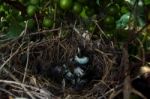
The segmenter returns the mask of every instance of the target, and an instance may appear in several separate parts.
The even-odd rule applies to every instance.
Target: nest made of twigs
[[[43,39],[39,41],[33,42],[32,41],[26,42],[22,39],[22,40],[18,39],[11,42],[5,44],[5,45],[0,47],[1,57],[0,55],[2,65],[1,68],[2,69],[0,78],[3,79],[0,83],[4,83],[4,87],[9,86],[8,91],[9,89],[9,94],[13,96],[20,96],[22,95],[32,97],[37,97],[41,99],[46,99],[46,97],[52,97],[48,99],[50,99],[53,97],[58,98],[58,97],[81,98],[88,98],[93,99],[91,98],[99,97],[105,95],[107,96],[110,95],[105,93],[114,86],[114,85],[122,80],[124,76],[122,75],[123,69],[116,63],[120,62],[121,53],[118,49],[117,51],[110,40],[102,37],[100,38],[102,39],[94,40],[87,40],[80,35],[79,35],[75,33],[74,34],[67,38],[63,38],[63,39],[57,36],[51,37],[52,38]],[[42,72],[42,74],[37,74],[37,66],[42,66],[43,70],[45,70],[51,66],[51,64],[57,64],[68,63],[69,59],[75,55],[77,51],[77,46],[81,45],[85,46],[86,50],[88,50],[92,52],[94,58],[93,59],[92,65],[96,68],[99,75],[100,75],[100,79],[96,79],[95,83],[91,83],[91,85],[87,86],[80,93],[73,91],[68,88],[64,90],[61,89],[61,85],[50,79],[52,77],[43,76],[47,74],[47,72]]]

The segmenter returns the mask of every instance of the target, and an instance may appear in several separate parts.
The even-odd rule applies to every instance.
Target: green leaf
[[[80,14],[81,17],[86,20],[88,19],[88,17],[86,13],[87,8],[83,8]]]
[[[126,28],[127,24],[128,25],[130,17],[130,13],[125,13],[127,14],[123,14],[120,19],[116,21],[116,27],[117,29],[121,29]]]
[[[23,30],[24,28],[22,26],[18,25],[11,25],[10,27],[9,25],[8,31],[6,35],[8,38],[15,38],[19,36]]]
[[[129,8],[127,6],[123,6],[122,8],[121,6],[121,13],[123,13],[124,14],[129,12]]]
[[[124,0],[127,2],[131,5],[135,5],[134,4],[136,0]]]
[[[144,0],[145,5],[149,5],[150,4],[150,0]]]
[[[96,0],[96,4],[100,6],[100,0]]]

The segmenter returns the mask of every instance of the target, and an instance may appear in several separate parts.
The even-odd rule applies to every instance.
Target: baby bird
[[[75,55],[75,62],[78,64],[85,65],[89,63],[89,58],[87,54],[89,53],[84,52],[83,48],[82,51],[79,47],[78,50],[76,57]]]
[[[66,68],[68,67],[64,64],[63,65],[63,76],[65,80],[66,81],[67,81],[74,85],[75,84],[75,80],[74,75],[69,69],[70,68]]]
[[[80,90],[84,87],[85,83],[87,83],[86,79],[83,79],[84,75],[85,77],[85,72],[82,68],[78,67],[77,66],[74,70],[75,84],[74,83],[73,88],[76,90]]]
[[[75,76],[76,76],[81,78],[85,73],[85,71],[79,67],[76,67],[74,70],[74,72]]]
[[[51,66],[47,71],[49,79],[50,78],[54,80],[55,82],[60,83],[61,83],[61,82],[63,78],[63,67],[60,65],[53,65],[55,66]]]
[[[78,90],[84,89],[83,88],[86,84],[87,83],[89,78],[87,76],[89,72],[88,72],[90,68],[88,67],[91,65],[92,61],[92,54],[88,51],[82,46],[79,46],[77,49],[77,53],[71,61],[74,65],[73,73],[74,75],[75,80],[75,84],[73,85],[73,89]]]
[[[92,62],[92,54],[88,51],[82,46],[79,46],[77,49],[77,53],[73,58],[72,60],[71,58],[71,61],[74,65],[79,67],[85,70],[86,68],[87,70],[88,64],[89,66]]]

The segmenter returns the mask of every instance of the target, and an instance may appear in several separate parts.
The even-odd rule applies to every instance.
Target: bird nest
[[[15,40],[7,41],[0,46],[0,61],[1,65],[0,70],[1,70],[0,81],[1,85],[0,86],[0,90],[1,90],[0,94],[3,94],[3,96],[19,97],[23,96],[28,97],[35,99],[58,99],[62,98],[69,99],[75,99],[90,98],[88,99],[98,98],[100,99],[108,97],[112,93],[112,89],[122,82],[124,78],[123,68],[120,64],[121,58],[121,51],[116,49],[112,42],[103,35],[100,35],[100,39],[95,40],[87,39],[78,34],[73,32],[72,34],[65,38],[61,38],[59,35],[53,36],[49,36],[38,41],[31,41],[30,39],[32,35],[27,34],[17,38]],[[52,79],[48,74],[49,73],[48,69],[51,65],[56,64],[64,64],[62,63],[68,64],[69,60],[76,55],[78,45],[84,46],[86,51],[91,51],[93,56],[92,66],[99,77],[99,79],[94,79],[81,90],[77,91],[73,90],[70,86],[64,86],[60,83],[58,83]],[[71,68],[73,67],[68,67]]]

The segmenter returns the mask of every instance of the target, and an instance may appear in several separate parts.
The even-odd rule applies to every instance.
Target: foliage
[[[73,24],[76,19],[80,27],[84,27],[86,31],[87,30],[92,33],[94,39],[100,35],[101,33],[102,32],[98,31],[98,27],[94,24],[95,20],[97,23],[102,29],[107,37],[113,40],[118,42],[119,46],[120,47],[121,47],[120,43],[124,43],[128,40],[131,35],[134,35],[134,33],[130,33],[130,31],[138,28],[139,29],[143,28],[148,22],[150,19],[150,10],[149,12],[150,1],[148,0],[28,0],[30,1],[22,0],[1,0],[0,5],[0,32],[1,32],[9,38],[13,38],[18,37],[25,28],[27,24],[27,31],[32,32],[38,31],[46,29],[50,29],[59,27],[63,24],[70,23],[67,25]],[[136,36],[136,39],[140,39],[144,44],[144,46],[145,50],[150,48],[150,44],[148,43],[149,39],[149,35],[144,36],[150,31],[145,31],[143,34],[143,32]],[[146,13],[144,12],[147,11]]]

